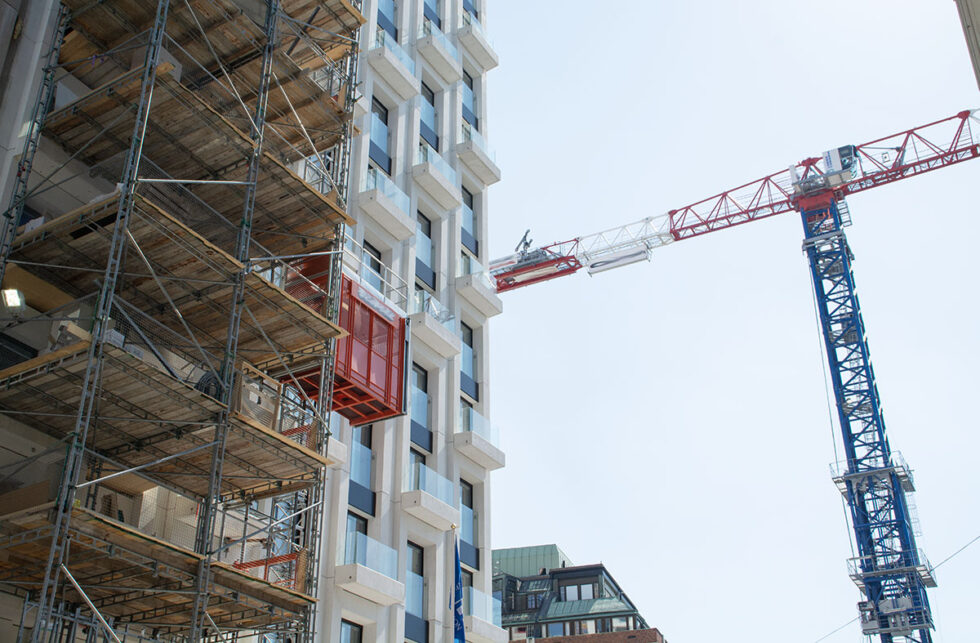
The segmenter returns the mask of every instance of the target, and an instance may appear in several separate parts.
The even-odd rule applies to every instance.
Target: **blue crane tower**
[[[526,236],[513,254],[493,262],[490,269],[499,293],[579,272],[583,267],[591,274],[650,259],[653,250],[675,242],[788,212],[799,212],[804,227],[804,240],[836,404],[838,425],[846,459],[833,465],[833,478],[849,506],[849,519],[856,555],[848,561],[849,575],[863,595],[858,607],[862,632],[884,643],[931,643],[934,624],[926,589],[937,586],[932,567],[917,547],[908,494],[915,490],[910,469],[889,444],[852,271],[852,255],[843,229],[852,223],[845,197],[865,190],[980,157],[980,135],[976,113],[969,111],[863,144],[836,148],[783,170],[684,207],[609,230],[535,248]]]

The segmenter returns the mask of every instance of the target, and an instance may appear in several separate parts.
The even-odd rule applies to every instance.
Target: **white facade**
[[[364,433],[337,416],[333,434],[347,447],[347,462],[328,476],[319,601],[318,638],[332,642],[349,640],[352,625],[359,626],[363,641],[425,641],[417,634],[420,623],[427,623],[427,642],[452,641],[453,534],[461,535],[465,572],[475,591],[467,594],[467,641],[506,641],[506,633],[494,625],[491,598],[490,471],[505,464],[488,421],[488,318],[500,312],[501,304],[480,267],[487,265],[488,188],[501,174],[486,146],[486,73],[497,61],[484,33],[486,3],[455,0],[365,0],[361,9],[368,22],[362,27],[355,122],[359,134],[353,139],[349,208],[358,225],[348,231],[354,252],[366,257],[379,252],[388,288],[405,288],[410,326],[410,363],[425,373],[423,385],[410,369],[406,391],[408,415],[371,425],[369,467]],[[409,543],[422,547],[421,580],[409,572],[413,558]],[[348,536],[348,522],[359,523],[366,520],[366,536]],[[430,127],[425,135],[439,146],[421,149],[423,118]],[[472,486],[472,499],[463,507],[461,481]],[[423,427],[431,431],[431,444],[424,438]],[[472,78],[472,102],[465,85]],[[464,119],[463,101],[472,106]],[[425,5],[438,22],[425,17]]]

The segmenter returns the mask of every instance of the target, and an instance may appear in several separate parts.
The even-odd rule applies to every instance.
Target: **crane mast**
[[[964,111],[953,116],[860,145],[842,146],[770,175],[687,206],[606,231],[532,249],[525,241],[514,254],[492,262],[490,269],[499,293],[572,274],[584,267],[591,274],[649,259],[653,250],[681,240],[792,211],[799,212],[804,230],[803,248],[807,256],[836,403],[838,423],[846,460],[835,465],[833,478],[847,502],[856,555],[848,561],[849,575],[863,595],[858,607],[862,632],[885,643],[932,643],[933,620],[925,588],[936,587],[932,566],[916,546],[908,494],[915,490],[910,469],[889,444],[852,271],[852,256],[843,229],[851,223],[845,196],[979,157],[980,140],[971,127],[976,112]]]

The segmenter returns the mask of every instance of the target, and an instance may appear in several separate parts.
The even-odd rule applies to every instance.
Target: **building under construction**
[[[346,206],[358,35],[364,21],[358,0],[32,0],[18,12],[3,3],[0,27],[11,40],[4,53],[4,124],[27,122],[4,157],[4,176],[13,175],[0,238],[4,292],[0,408],[5,447],[0,465],[0,583],[3,587],[0,640],[44,641],[311,640],[315,637],[325,471],[337,461],[338,442],[330,437],[335,355],[346,333],[340,321],[344,226],[351,223]],[[373,409],[371,392],[354,394],[347,387],[347,409]]]

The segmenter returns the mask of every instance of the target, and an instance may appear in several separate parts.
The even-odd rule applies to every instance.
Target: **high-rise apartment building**
[[[319,628],[327,641],[451,642],[455,534],[459,538],[467,640],[482,643],[506,639],[491,592],[490,472],[505,463],[489,419],[488,319],[501,312],[501,304],[487,275],[488,189],[501,175],[487,144],[487,73],[498,61],[484,29],[487,7],[483,0],[365,0],[361,9],[367,20],[362,28],[355,124],[359,131],[352,148],[350,211],[358,223],[349,230],[348,252],[361,259],[360,282],[385,295],[387,304],[408,313],[410,358],[406,374],[409,415],[355,427],[344,420],[337,434],[349,450],[348,465],[328,479],[326,521],[332,525],[324,546],[339,557],[323,556],[323,582],[335,591],[322,605]]]
[[[467,641],[505,640],[491,586],[489,473],[505,463],[489,418],[488,319],[502,311],[486,266],[489,186],[501,176],[487,145],[486,74],[498,61],[483,29],[486,8],[480,0],[104,0],[0,1],[0,115],[0,184],[4,208],[0,236],[0,640],[174,640],[438,642],[452,640],[452,594],[458,541]]]

